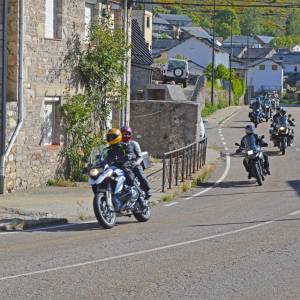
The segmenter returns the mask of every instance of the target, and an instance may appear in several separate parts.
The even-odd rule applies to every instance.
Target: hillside
[[[215,2],[219,5],[224,4],[224,7],[217,7],[217,10],[230,7],[230,4],[238,5],[257,4],[265,5],[267,7],[261,8],[253,8],[251,13],[257,15],[257,23],[259,24],[259,28],[257,34],[279,36],[285,35],[286,27],[286,19],[291,10],[291,9],[269,7],[278,4],[299,4],[299,1],[293,0],[273,0],[257,1],[245,0],[241,1],[233,0],[218,0]],[[159,2],[164,2],[164,5],[156,5],[154,12],[159,11],[169,13],[180,13],[188,15],[192,17],[195,24],[202,26],[209,29],[211,26],[212,7],[207,5],[212,5],[214,0],[206,0],[202,1],[198,0],[159,0]],[[246,16],[250,13],[252,9],[239,7],[234,8],[238,18],[243,32],[243,22]],[[203,7],[191,6],[183,5],[187,3],[203,4]],[[172,3],[176,2],[181,3],[178,5],[170,5],[167,3]]]

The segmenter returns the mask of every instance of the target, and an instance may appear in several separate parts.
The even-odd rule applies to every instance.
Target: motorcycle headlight
[[[89,175],[92,177],[95,177],[99,175],[102,170],[100,169],[94,168],[89,171]]]
[[[280,127],[279,130],[281,131],[285,131],[285,127]]]
[[[249,155],[253,155],[254,151],[252,150],[248,150],[247,153]]]

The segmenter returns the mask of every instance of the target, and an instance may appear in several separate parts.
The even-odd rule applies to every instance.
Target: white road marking
[[[42,274],[59,271],[87,266],[120,259],[141,255],[152,253],[168,249],[194,244],[201,242],[223,237],[255,229],[264,226],[274,223],[277,220],[271,220],[273,221],[268,221],[258,224],[227,232],[213,235],[197,239],[171,244],[165,246],[144,250],[137,251],[119,255],[117,256],[113,256],[99,259],[75,264],[62,266],[54,268],[50,268],[42,270],[13,275],[2,277],[0,279],[2,281],[40,274]]]
[[[226,156],[226,166],[225,170],[222,175],[214,184],[214,185],[199,192],[195,194],[190,197],[183,199],[185,201],[191,200],[193,198],[201,195],[208,192],[209,191],[215,187],[221,182],[225,179],[229,172],[230,168],[230,157],[228,153]]]
[[[296,151],[300,151],[300,149],[299,148],[295,148]]]
[[[223,148],[226,150],[224,151],[228,151],[229,150],[228,147]]]
[[[172,202],[172,203],[165,205],[165,207],[169,207],[174,205],[179,203],[177,202]]]
[[[226,142],[222,142],[223,145],[227,145],[227,143]]]
[[[295,211],[289,214],[289,216],[293,216],[299,214],[300,214],[300,210],[296,210],[298,211]]]
[[[223,141],[226,139],[223,137],[220,138],[222,142]]]

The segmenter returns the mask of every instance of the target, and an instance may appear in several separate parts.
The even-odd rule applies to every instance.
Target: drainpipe
[[[3,64],[2,83],[2,113],[1,136],[1,150],[0,155],[1,153],[0,164],[0,194],[4,193],[4,179],[5,175],[4,166],[4,159],[6,144],[6,110],[7,94],[7,90],[8,62],[7,47],[8,15],[8,0],[4,0],[3,7],[3,53],[2,60]]]
[[[4,194],[5,190],[5,163],[8,156],[13,146],[23,124],[24,115],[23,82],[23,68],[24,46],[24,0],[19,0],[19,55],[18,64],[19,62],[18,71],[18,120],[17,125],[11,138],[6,149],[5,148],[5,143],[3,148],[5,152],[1,152],[0,179],[0,194]],[[7,6],[8,2],[5,0],[6,20],[7,23]],[[7,93],[5,89],[5,101],[7,98]],[[5,102],[5,119],[6,117],[6,100]],[[6,31],[6,39],[7,37],[7,26],[4,31]],[[6,57],[6,64],[7,62],[7,55]],[[5,125],[4,129],[7,127]],[[6,78],[7,81],[7,75]]]

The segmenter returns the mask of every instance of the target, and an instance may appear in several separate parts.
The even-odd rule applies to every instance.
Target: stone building
[[[114,26],[124,26],[125,12],[130,18],[130,9],[124,9],[124,0],[114,1],[90,0],[83,1],[79,0],[0,0],[0,14],[0,69],[1,73],[0,90],[1,124],[5,125],[0,128],[2,137],[1,158],[0,193],[43,185],[61,171],[60,153],[63,140],[63,133],[61,129],[60,107],[64,101],[64,92],[67,84],[66,79],[58,72],[63,58],[67,50],[67,40],[75,32],[85,39],[87,26],[94,19],[104,17],[109,8],[115,18]],[[7,79],[7,93],[2,92],[2,81]],[[4,64],[3,59],[8,62],[7,77],[3,69]],[[6,31],[8,38],[7,44],[3,46],[4,31]],[[3,4],[8,5],[8,15],[4,13]],[[4,16],[8,16],[8,26],[4,27]],[[8,55],[4,58],[3,51],[8,48]],[[127,84],[130,90],[130,80]],[[129,17],[127,23],[131,22]]]

